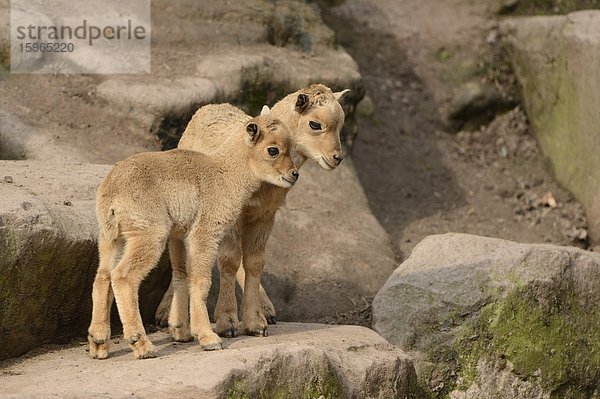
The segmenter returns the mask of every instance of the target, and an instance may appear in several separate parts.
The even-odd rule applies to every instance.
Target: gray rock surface
[[[0,191],[2,195],[0,202],[0,358],[19,355],[32,348],[47,342],[54,342],[70,338],[70,330],[81,326],[87,322],[91,300],[91,286],[97,259],[97,249],[95,245],[96,226],[92,193],[107,168],[75,165],[40,164],[33,162],[20,162],[0,161]]]
[[[46,342],[60,342],[85,334],[91,311],[91,288],[97,264],[95,205],[95,190],[111,166],[104,165],[47,163],[30,161],[0,161],[0,191],[3,195],[0,204],[0,324],[0,358],[15,356]],[[319,320],[352,310],[364,303],[365,297],[372,297],[396,266],[386,233],[368,209],[368,204],[351,163],[347,162],[332,173],[324,172],[315,165],[307,163],[297,187],[289,195],[287,205],[279,213],[267,251],[268,261],[265,270],[264,283],[277,309],[280,320]],[[164,260],[142,287],[142,310],[144,319],[150,322],[170,278],[168,263]],[[213,306],[217,284],[213,284],[214,289],[208,305]],[[10,176],[11,184],[5,181],[3,176]]]
[[[289,397],[334,398],[419,398],[414,369],[410,360],[401,350],[391,345],[371,330],[362,327],[288,323],[280,324],[272,328],[270,337],[242,337],[226,340],[224,351],[203,352],[197,343],[182,344],[172,343],[166,334],[158,332],[149,336],[158,349],[158,358],[140,361],[134,360],[126,344],[121,339],[114,339],[109,359],[100,361],[89,358],[83,344],[0,365],[0,396],[7,398],[20,398],[58,396],[63,398],[148,397],[161,398],[184,397],[207,398]]]
[[[153,79],[136,77],[127,78],[120,77],[106,80],[97,87],[98,94],[108,101],[124,106],[158,115],[164,115],[181,110],[187,110],[193,106],[195,111],[199,105],[207,104],[216,98],[217,90],[214,83],[209,80],[201,78]]]
[[[472,129],[477,128],[493,120],[497,113],[508,110],[511,104],[507,102],[496,88],[488,84],[482,84],[476,81],[471,81],[462,85],[456,89],[448,110],[448,117],[450,123],[454,129],[468,128]]]
[[[88,326],[91,314],[91,287],[98,263],[96,239],[98,234],[95,213],[95,194],[98,184],[111,167],[104,165],[48,163],[32,161],[0,161],[0,291],[0,359],[19,355],[44,343],[64,342],[76,336],[83,336]],[[146,320],[151,321],[163,291],[168,285],[170,271],[164,260],[159,267],[148,278],[141,291],[142,298],[141,309]]]
[[[158,0],[152,2],[152,73],[137,75],[24,75],[3,73],[10,49],[8,17],[10,1],[0,0],[0,9],[0,33],[0,115],[9,115],[21,125],[29,127],[36,133],[25,135],[37,140],[23,139],[17,125],[0,123],[0,139],[10,144],[0,149],[0,159],[55,159],[62,161],[86,161],[94,163],[113,163],[133,153],[146,150],[175,147],[188,121],[200,105],[216,102],[233,102],[256,116],[264,104],[270,104],[310,83],[321,82],[337,90],[349,88],[353,91],[343,99],[347,120],[343,132],[343,141],[350,148],[356,133],[353,117],[354,107],[364,93],[357,65],[344,49],[335,45],[334,34],[321,20],[318,7],[303,1],[287,0],[275,2],[252,0],[243,3],[212,0],[199,2],[191,0],[173,2]],[[48,144],[60,148],[59,156],[43,149]],[[100,56],[83,57],[91,62]]]
[[[371,117],[373,114],[375,110],[375,106],[373,101],[370,96],[366,96],[357,104],[356,111],[357,113],[363,116],[367,117]]]
[[[585,207],[590,225],[590,232],[593,238],[600,236],[600,145],[598,139],[598,127],[600,123],[600,91],[600,74],[597,66],[600,61],[600,11],[592,10],[573,13],[565,16],[539,17],[508,19],[501,24],[501,30],[509,47],[515,71],[523,89],[525,108],[540,147],[549,160],[557,180],[573,193]]]
[[[600,375],[600,362],[595,354],[600,350],[600,338],[597,327],[600,316],[600,255],[575,248],[536,244],[522,244],[496,239],[460,234],[429,236],[417,246],[409,257],[392,275],[377,295],[373,303],[373,327],[384,337],[415,356],[418,375],[434,391],[448,392],[453,388],[457,398],[490,398],[579,397],[578,392],[592,395],[598,388],[597,382]]]
[[[519,4],[520,0],[495,0],[492,5],[492,11],[497,14],[505,14],[509,13],[515,9]]]
[[[302,168],[300,180],[288,196],[286,204],[277,214],[274,229],[267,248],[267,263],[264,270],[263,284],[275,306],[279,319],[291,321],[313,321],[352,310],[364,303],[364,298],[373,296],[395,267],[394,256],[387,234],[369,210],[367,200],[351,163],[344,160],[341,166],[332,173],[325,172],[313,163],[308,163]]]
[[[363,92],[360,75],[352,58],[334,43],[334,34],[321,20],[317,6],[296,0],[235,2],[185,0],[180,2],[152,1],[152,73],[147,75],[38,75],[0,74],[0,159],[27,160],[21,163],[0,161],[0,243],[0,358],[15,356],[46,342],[61,342],[84,333],[89,321],[91,284],[97,264],[94,201],[96,186],[109,168],[95,164],[111,164],[134,153],[175,146],[189,118],[199,106],[210,102],[231,101],[256,114],[264,104],[273,102],[307,84],[320,81],[337,89],[350,88],[353,93],[345,98],[347,117],[345,141],[349,148],[353,139],[352,113]],[[308,319],[344,311],[365,296],[372,296],[394,266],[383,230],[371,215],[351,165],[330,175],[308,168],[302,179],[308,190],[304,197],[297,189],[284,213],[291,215],[294,225],[279,222],[277,237],[271,240],[267,284],[276,294],[274,300],[289,318],[301,315]],[[161,296],[169,269],[163,263],[147,286],[148,298],[142,303],[143,312],[156,307],[153,295]],[[9,0],[0,0],[0,34],[0,65],[9,51]],[[319,294],[335,300],[329,308],[321,301],[311,313],[306,310]],[[339,208],[366,215],[336,226],[343,217]],[[378,241],[377,255],[370,254],[367,246],[360,250],[356,242]],[[303,254],[303,241],[310,242],[318,251],[313,255]],[[363,227],[359,222],[366,224],[364,235],[353,233]],[[360,281],[361,269],[367,274],[364,286]],[[12,177],[13,183],[3,181],[4,175]],[[330,249],[324,243],[328,240],[336,243]],[[322,222],[327,235],[319,233]],[[335,187],[345,194],[332,194]],[[309,270],[320,274],[309,277]],[[377,273],[372,269],[383,264]]]
[[[48,162],[75,162],[82,161],[82,157],[70,149],[59,145],[57,138],[59,131],[41,128],[32,124],[28,124],[12,114],[4,112],[0,108],[0,159],[18,160],[23,159]]]
[[[131,77],[110,77],[98,86],[98,95],[110,103],[132,107],[138,111],[151,111],[145,117],[164,143],[167,139],[163,136],[168,126],[161,125],[161,118],[178,119],[183,126],[175,135],[180,135],[192,114],[201,105],[213,102],[232,102],[242,106],[251,114],[258,114],[264,104],[271,104],[289,93],[314,82],[320,82],[339,90],[349,87],[353,92],[346,100],[349,123],[344,129],[343,140],[351,147],[356,132],[351,118],[356,104],[364,94],[356,63],[342,48],[334,46],[334,33],[323,24],[317,8],[300,1],[285,0],[273,3],[254,0],[242,4],[217,2],[153,2],[153,13],[166,12],[153,24],[153,51],[180,58],[185,61],[166,70],[159,64],[152,75]],[[160,93],[170,93],[165,99]],[[189,16],[181,19],[182,14]]]

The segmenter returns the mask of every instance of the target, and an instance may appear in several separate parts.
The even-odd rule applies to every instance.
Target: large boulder
[[[511,50],[512,61],[518,78],[523,88],[523,97],[527,113],[541,149],[548,158],[558,181],[571,191],[584,206],[587,212],[592,237],[600,237],[600,144],[598,133],[600,122],[600,69],[596,67],[600,62],[600,11],[582,11],[567,15],[510,19],[501,25],[505,40]]]
[[[366,297],[373,297],[395,267],[394,255],[387,234],[370,211],[367,200],[352,164],[346,161],[333,172],[327,173],[311,162],[302,167],[300,180],[295,188],[290,191],[285,205],[277,214],[273,233],[267,247],[267,262],[264,273],[263,283],[276,308],[279,319],[291,321],[315,321],[353,310],[360,306],[367,306]]]
[[[343,99],[347,116],[343,140],[350,149],[355,132],[351,119],[355,105],[364,93],[356,64],[343,49],[335,45],[333,32],[323,24],[316,5],[297,0],[232,2],[183,0],[179,2],[152,1],[153,31],[152,74],[136,76],[85,75],[77,76],[0,74],[0,159],[27,159],[22,162],[0,161],[0,245],[0,358],[15,356],[45,342],[59,342],[84,334],[90,315],[90,290],[97,262],[94,198],[97,185],[109,167],[94,164],[110,164],[137,152],[174,147],[192,114],[205,102],[231,101],[256,114],[260,108],[312,82],[323,82],[335,89],[352,88],[352,94]],[[268,250],[270,258],[265,282],[284,318],[318,319],[362,305],[364,297],[372,296],[394,267],[386,235],[371,214],[350,163],[331,175],[308,165],[280,218]],[[149,321],[169,279],[168,265],[164,260],[144,290],[148,294],[142,305],[143,317]],[[0,22],[0,65],[8,48],[8,26]],[[331,307],[310,305],[319,294],[336,300]],[[0,0],[0,15],[9,15],[9,0]],[[342,210],[360,215],[349,219]]]
[[[182,344],[172,343],[164,332],[150,335],[158,350],[159,358],[136,362],[134,368],[130,351],[122,340],[111,347],[111,357],[100,362],[87,356],[82,345],[48,353],[8,366],[0,377],[0,397],[23,398],[55,396],[65,398],[147,397],[162,398],[184,397],[207,398],[363,398],[385,399],[420,398],[413,364],[401,350],[392,346],[371,330],[361,327],[290,323],[274,326],[268,338],[246,337],[226,340],[224,351],[204,352],[196,343]]]
[[[91,288],[98,262],[96,245],[95,190],[110,168],[106,165],[46,163],[31,161],[0,161],[0,186],[3,196],[0,200],[0,327],[0,359],[18,355],[43,343],[64,341],[84,334],[91,315]],[[353,310],[375,294],[395,267],[394,258],[386,233],[368,209],[368,204],[352,165],[349,161],[332,173],[323,172],[316,165],[308,164],[303,168],[301,180],[291,192],[287,204],[278,215],[267,250],[268,262],[265,270],[264,283],[277,309],[280,320],[320,320]],[[141,305],[144,320],[151,322],[158,303],[170,281],[170,269],[165,258],[143,285]],[[209,299],[210,313],[214,306],[218,284],[213,281],[213,290]]]
[[[198,1],[184,0],[175,2],[160,0],[152,1],[152,73],[139,75],[83,75],[75,76],[32,74],[4,74],[10,49],[9,34],[10,1],[0,0],[0,140],[2,144],[0,159],[53,159],[99,163],[113,163],[135,152],[154,149],[175,147],[190,118],[199,107],[207,103],[232,102],[255,116],[265,103],[271,105],[280,98],[311,83],[323,83],[337,90],[348,88],[352,90],[343,100],[347,118],[343,131],[343,141],[350,150],[357,130],[353,120],[354,107],[365,93],[357,65],[344,49],[335,44],[333,31],[322,22],[317,5],[301,0],[226,2],[215,0]],[[32,132],[20,127],[30,127]]]
[[[578,398],[598,397],[600,375],[600,255],[573,248],[539,244],[520,244],[504,240],[461,234],[446,234],[427,237],[414,250],[410,256],[392,275],[377,295],[373,303],[373,326],[382,336],[414,356],[420,380],[432,391],[456,398]]]
[[[353,122],[354,105],[362,98],[364,91],[357,65],[344,49],[335,45],[334,34],[322,21],[317,7],[298,0],[285,0],[274,2],[251,0],[243,3],[212,1],[199,2],[186,0],[177,2],[156,1],[152,3],[154,17],[153,22],[153,54],[168,55],[167,65],[175,56],[181,60],[181,65],[173,65],[165,72],[161,64],[153,75],[110,77],[98,85],[98,96],[117,106],[127,108],[140,115],[159,137],[165,149],[174,147],[192,115],[200,105],[213,102],[233,102],[255,116],[265,104],[271,105],[277,100],[292,92],[316,82],[324,83],[336,90],[350,88],[351,92],[343,103],[349,120],[342,133],[342,140],[350,149],[357,131]]]
[[[65,342],[77,336],[83,336],[91,318],[91,288],[98,262],[96,238],[98,233],[95,212],[95,192],[101,180],[111,167],[104,165],[47,163],[31,161],[0,161],[0,265],[0,359],[17,356],[44,343]],[[155,310],[169,282],[170,270],[164,259],[142,286],[141,310],[145,320],[152,321]]]

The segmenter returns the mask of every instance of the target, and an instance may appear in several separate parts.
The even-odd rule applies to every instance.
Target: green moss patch
[[[10,68],[10,60],[9,49],[0,47],[0,76],[1,76],[8,73]]]
[[[517,289],[504,298],[487,305],[481,310],[480,316],[474,325],[466,330],[463,338],[459,340],[458,368],[463,381],[461,388],[465,388],[477,378],[477,363],[482,358],[501,366],[503,362],[509,361],[514,365],[514,373],[524,380],[535,379],[554,398],[588,398],[594,391],[600,378],[600,311],[597,302],[587,301],[574,293],[575,289],[566,282],[554,282],[546,284],[538,284]]]
[[[564,14],[575,11],[587,9],[600,9],[600,0],[521,0],[513,9],[512,13],[520,15],[545,15]]]
[[[337,399],[346,397],[342,385],[336,376],[330,371],[324,371],[317,374],[311,379],[303,382],[287,381],[280,379],[271,380],[266,384],[257,389],[244,377],[235,380],[224,396],[229,399],[247,399],[251,398],[266,399],[291,399],[295,398],[310,399]],[[271,378],[265,374],[264,379]]]

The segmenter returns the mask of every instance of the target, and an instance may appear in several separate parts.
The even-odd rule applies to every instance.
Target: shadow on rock
[[[404,51],[393,35],[374,29],[355,20],[350,16],[337,14],[334,9],[324,9],[323,16],[328,25],[336,31],[339,44],[343,45],[357,62],[368,94],[373,100],[373,113],[358,116],[359,135],[354,148],[353,157],[359,178],[364,188],[371,210],[396,243],[403,229],[413,221],[458,207],[466,202],[452,172],[444,164],[435,136],[441,134],[442,125],[437,108],[423,83],[415,73]]]

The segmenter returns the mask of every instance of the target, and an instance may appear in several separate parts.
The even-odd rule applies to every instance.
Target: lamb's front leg
[[[260,248],[251,252],[244,251],[243,258],[243,266],[245,270],[245,280],[242,304],[242,322],[244,327],[244,331],[249,335],[262,336],[267,336],[267,321],[261,307],[260,286],[260,281],[265,262],[266,257],[264,248]]]
[[[267,320],[262,306],[260,290],[261,285],[260,282],[266,259],[266,249],[267,241],[272,229],[274,220],[274,214],[250,224],[244,226],[242,243],[243,257],[243,266],[245,273],[244,289],[242,303],[242,321],[244,330],[248,335],[267,336]]]
[[[275,308],[262,284],[259,285],[259,291],[261,306],[264,315],[269,325],[277,324],[277,321]],[[245,272],[243,266],[237,269],[236,279],[238,283],[243,290],[245,286]]]
[[[211,278],[212,266],[217,254],[218,244],[218,240],[211,236],[193,230],[188,236],[187,249],[187,269],[190,294],[190,309],[191,329],[192,335],[196,337],[204,350],[215,350],[222,349],[222,342],[219,336],[212,331],[208,314],[206,303],[211,283]]]
[[[216,332],[221,336],[230,338],[236,336],[239,327],[238,312],[236,293],[236,273],[240,267],[242,255],[241,244],[241,240],[238,233],[240,228],[237,226],[228,232],[220,244],[218,265],[220,274],[220,283],[218,300],[215,308],[216,328]]]

